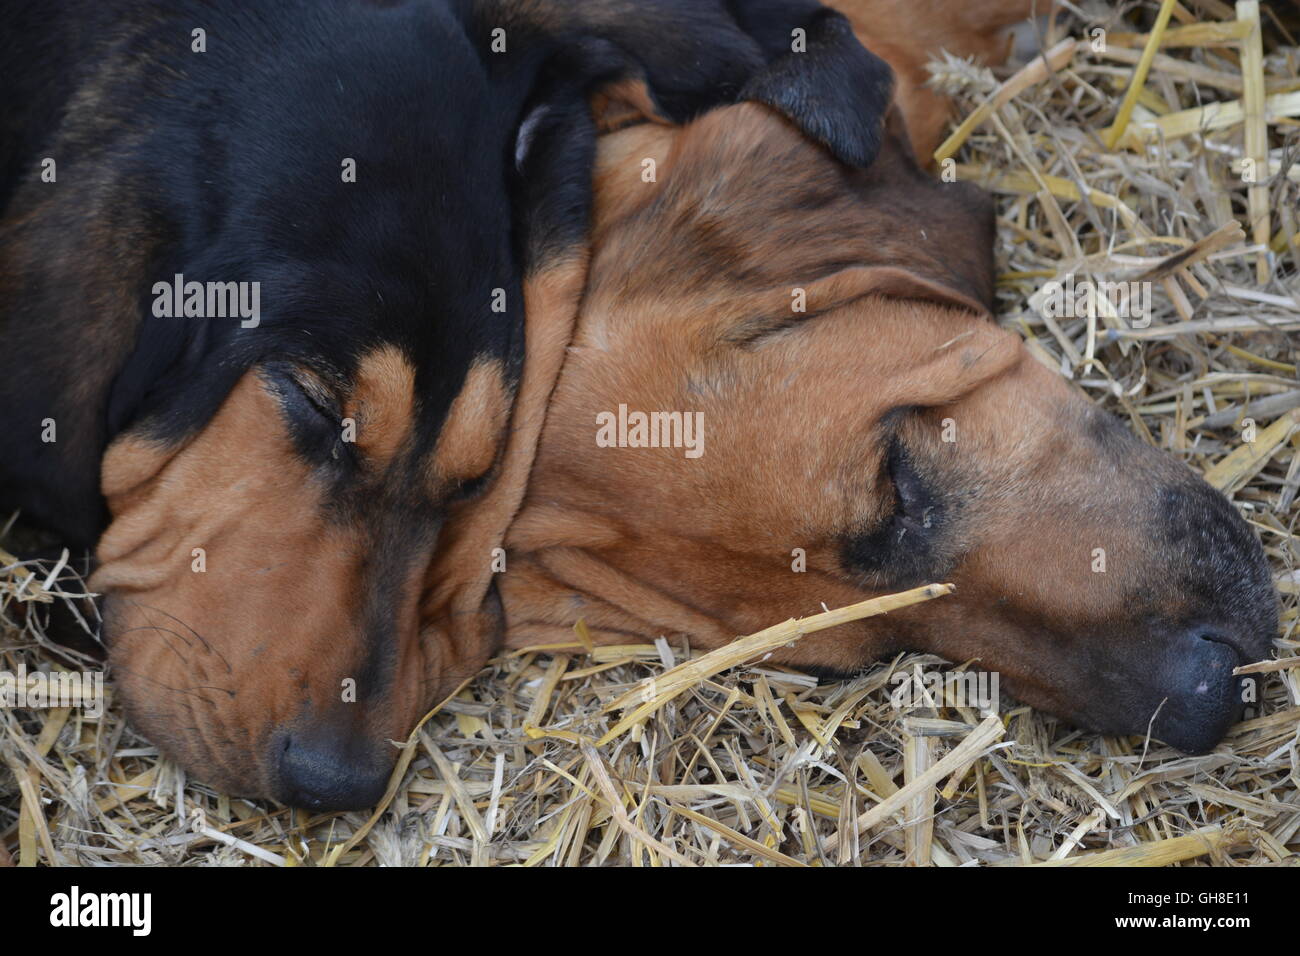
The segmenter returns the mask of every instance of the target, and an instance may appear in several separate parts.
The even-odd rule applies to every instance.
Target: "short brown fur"
[[[431,464],[431,483],[438,493],[444,493],[445,489],[483,476],[492,466],[504,442],[504,431],[508,420],[513,391],[507,384],[505,372],[501,361],[483,358],[471,366],[462,389],[454,400],[437,442]]]
[[[511,571],[499,578],[511,647],[565,639],[580,619],[599,643],[682,635],[706,649],[778,621],[933,580],[953,581],[957,593],[943,601],[814,634],[772,655],[774,661],[851,673],[883,654],[904,649],[930,650],[956,661],[979,659],[1026,701],[1086,725],[1132,732],[1145,728],[1161,698],[1165,624],[1220,615],[1234,604],[1206,604],[1201,547],[1227,549],[1218,559],[1264,568],[1239,519],[1182,465],[1135,440],[988,318],[992,271],[989,206],[976,191],[920,176],[896,134],[871,170],[859,174],[837,166],[765,107],[742,105],[715,112],[682,131],[637,127],[606,138],[598,167],[595,251],[575,337],[551,402],[523,508],[507,536]],[[702,413],[706,447],[695,461],[674,448],[609,448],[596,445],[597,416],[620,407]],[[852,551],[895,518],[897,492],[886,463],[899,442],[942,508],[941,534],[904,524],[916,545],[883,544],[878,565]],[[1226,526],[1217,542],[1153,530],[1170,520],[1160,501],[1181,499],[1209,509]],[[1267,647],[1267,608],[1260,607],[1260,625],[1233,637],[1243,660]],[[1098,696],[1098,674],[1130,674],[1130,686]],[[657,183],[638,178],[644,156],[659,157]],[[1223,731],[1210,721],[1193,747]],[[806,313],[791,310],[792,294],[806,296]],[[1096,571],[1099,547],[1109,567]]]

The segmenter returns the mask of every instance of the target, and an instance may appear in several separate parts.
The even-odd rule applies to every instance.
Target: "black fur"
[[[866,163],[874,153],[878,82],[865,83],[869,104],[845,92],[884,67],[846,35],[847,25],[815,4],[700,0],[555,0],[551,5],[479,0],[281,0],[255,3],[215,0],[6,0],[0,52],[0,331],[0,507],[19,507],[72,542],[92,545],[107,519],[98,488],[100,459],[109,442],[128,428],[171,442],[202,428],[243,371],[269,360],[304,363],[346,380],[359,353],[382,342],[398,345],[417,365],[421,435],[431,444],[471,362],[489,354],[517,369],[522,353],[522,277],[563,255],[586,237],[594,134],[585,98],[598,83],[640,73],[664,112],[678,120],[742,94],[774,104],[845,158]],[[263,317],[258,328],[241,328],[238,320],[155,318],[151,287],[179,273],[188,280],[260,282]],[[809,54],[781,54],[791,24],[809,26]],[[528,115],[536,118],[525,154],[517,155],[516,133]],[[44,157],[57,161],[57,183],[40,181]],[[357,160],[357,182],[341,181],[342,159]],[[507,313],[490,311],[493,289],[505,289]],[[506,53],[491,50],[492,30],[506,29]],[[207,52],[190,49],[193,29],[206,30]],[[57,442],[40,440],[47,419],[58,427]]]
[[[893,94],[893,74],[887,63],[860,46],[846,17],[822,7],[816,0],[730,0],[730,5],[742,27],[755,35],[771,65],[744,85],[740,98],[764,103],[780,111],[846,163],[865,168],[873,163],[882,146],[883,122]],[[806,50],[799,52],[792,50],[792,31],[797,28],[805,31]]]

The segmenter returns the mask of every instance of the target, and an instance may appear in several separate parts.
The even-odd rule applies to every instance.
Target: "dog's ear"
[[[485,49],[506,50],[517,65],[535,54],[548,59],[557,51],[567,55],[568,67],[581,66],[579,61],[603,46],[602,60],[613,51],[619,66],[605,81],[627,78],[644,80],[655,113],[679,124],[718,104],[734,102],[745,84],[767,64],[759,44],[736,24],[722,0],[520,0],[480,0],[472,13],[471,37]],[[494,55],[489,62],[490,70],[507,58]]]
[[[871,165],[880,150],[883,124],[893,93],[893,74],[887,63],[860,45],[847,18],[813,0],[728,0],[737,22],[761,47],[769,65],[750,78],[740,93],[742,99],[768,104],[789,118],[806,134],[827,146],[838,159],[861,168]]]
[[[806,314],[820,314],[868,294],[926,300],[988,316],[994,305],[994,211],[991,197],[972,183],[945,183],[921,171],[908,147],[903,123],[891,115],[877,160],[867,169],[848,169],[812,143],[785,118],[758,104],[742,104],[712,113],[679,131],[629,130],[603,142],[599,182],[604,230],[618,238],[596,252],[600,272],[618,271],[624,295],[683,296],[683,301],[742,302],[738,312],[718,306],[707,321],[732,341],[745,341],[802,320],[792,317],[791,290],[806,291]],[[659,186],[622,188],[613,183],[637,181],[628,165],[651,153],[669,157],[659,168]]]
[[[763,102],[785,115],[809,136],[826,145],[840,160],[862,167],[869,166],[880,146],[880,126],[892,94],[893,76],[886,63],[862,47],[845,17],[814,0],[647,0],[611,3],[588,0],[554,0],[539,9],[507,0],[496,0],[494,11],[540,29],[568,51],[593,50],[592,41],[601,41],[621,57],[622,67],[605,76],[606,83],[619,83],[620,99],[645,116],[681,123],[712,107],[740,100]]]
[[[488,46],[493,23],[506,23],[509,59],[489,60],[495,70],[509,61],[513,75],[530,74],[535,78],[520,115],[514,150],[515,200],[526,269],[554,259],[556,250],[572,250],[585,236],[590,214],[590,178],[596,133],[632,115],[680,123],[711,107],[742,99],[764,103],[786,116],[807,135],[827,146],[838,159],[865,168],[879,152],[893,81],[888,66],[861,46],[844,17],[813,0],[662,0],[612,4],[577,0],[555,0],[543,6],[497,0],[481,9],[476,28]],[[594,121],[586,101],[599,91]]]
[[[520,251],[526,272],[534,273],[546,263],[566,259],[586,245],[591,205],[591,171],[594,164],[597,122],[589,103],[592,90],[622,72],[626,64],[619,51],[600,39],[590,39],[557,53],[544,70],[527,101],[516,133],[510,182]]]
[[[877,160],[870,169],[857,174],[856,191],[863,205],[874,212],[861,231],[879,258],[870,264],[896,266],[913,276],[911,294],[900,281],[892,294],[929,299],[965,307],[976,305],[980,311],[994,312],[994,206],[990,195],[972,183],[940,181],[922,169],[915,158],[902,114],[896,107],[887,114],[884,141]]]

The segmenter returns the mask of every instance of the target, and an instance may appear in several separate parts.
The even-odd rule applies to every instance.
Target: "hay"
[[[891,674],[941,663],[922,654],[885,661],[853,681],[827,682],[764,662],[752,646],[705,660],[679,644],[593,648],[581,632],[570,645],[502,656],[446,703],[408,740],[384,805],[375,813],[320,816],[226,798],[188,780],[124,725],[119,707],[92,721],[77,709],[0,712],[0,864],[397,865],[756,865],[913,864],[1163,865],[1295,863],[1300,857],[1300,540],[1296,533],[1300,477],[1300,394],[1294,331],[1300,329],[1299,173],[1293,162],[1300,114],[1300,49],[1274,27],[1261,44],[1256,3],[1140,3],[1119,14],[1106,4],[1071,5],[1039,60],[997,74],[948,59],[935,64],[936,80],[970,117],[940,152],[957,176],[987,184],[999,201],[999,310],[1003,323],[1021,331],[1035,354],[1229,494],[1262,538],[1284,600],[1279,660],[1250,668],[1266,675],[1264,715],[1236,726],[1214,754],[1190,758],[1141,739],[1097,737],[1020,706],[989,720],[970,710],[936,706],[901,712],[889,700]],[[42,635],[41,611],[81,591],[68,566],[27,564],[0,553],[0,669],[68,666]],[[1050,318],[1040,310],[1044,284],[1072,273],[1078,279],[1154,282],[1153,317],[1145,329],[1105,308],[1094,318]],[[1258,426],[1254,444],[1240,441],[1246,416]],[[1105,50],[1093,50],[1095,26],[1106,30]]]

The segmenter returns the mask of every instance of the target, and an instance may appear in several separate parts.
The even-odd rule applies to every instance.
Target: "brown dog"
[[[605,643],[683,634],[705,649],[778,621],[931,581],[955,582],[955,596],[813,635],[773,657],[788,664],[847,673],[898,649],[924,650],[1000,672],[1005,686],[1028,703],[1103,732],[1147,733],[1193,753],[1212,747],[1242,710],[1237,665],[1267,656],[1276,627],[1276,604],[1261,547],[1226,500],[1175,460],[1143,444],[1025,350],[1019,337],[991,323],[991,204],[972,186],[939,183],[920,172],[902,137],[894,134],[870,171],[848,171],[763,107],[740,104],[711,114],[682,130],[642,124],[605,138],[599,154],[594,252],[578,326],[550,405],[522,511],[508,533],[509,571],[497,577],[512,646],[564,639],[579,618]],[[635,412],[659,413],[686,447],[636,447]],[[644,182],[645,159],[655,162],[657,182]]]

